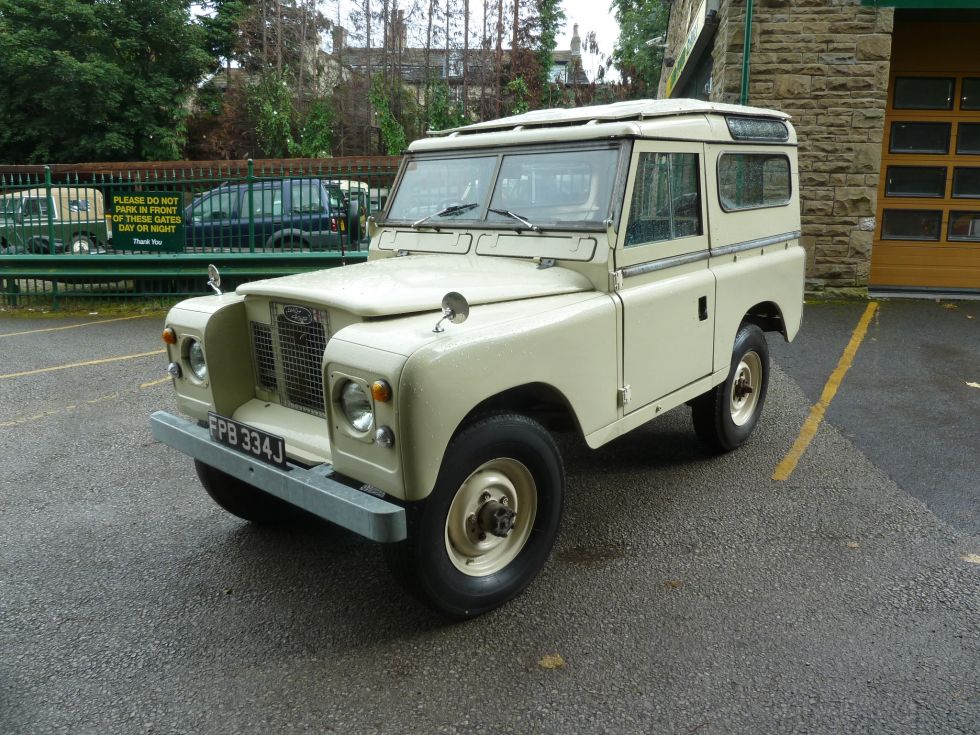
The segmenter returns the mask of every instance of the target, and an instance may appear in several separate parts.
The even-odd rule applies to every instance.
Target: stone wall
[[[808,288],[812,291],[859,291],[866,287],[869,275],[890,59],[893,9],[862,7],[857,0],[755,0],[750,63],[749,105],[778,108],[792,115],[799,139],[800,185],[804,245],[808,255],[807,268]],[[713,53],[711,100],[738,103],[741,87],[745,0],[722,0]],[[673,3],[667,54],[679,47],[670,43],[686,36],[685,18],[696,9],[699,0],[678,0]]]

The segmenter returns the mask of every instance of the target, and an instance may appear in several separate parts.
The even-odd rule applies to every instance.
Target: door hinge
[[[618,394],[619,400],[621,406],[625,406],[629,404],[631,400],[631,385],[626,385],[618,390]]]
[[[623,274],[621,270],[614,270],[610,276],[610,286],[612,290],[617,291],[622,289],[623,285]]]

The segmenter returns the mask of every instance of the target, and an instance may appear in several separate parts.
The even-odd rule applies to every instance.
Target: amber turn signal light
[[[162,338],[163,342],[169,345],[174,345],[177,341],[177,336],[175,330],[172,328],[168,327],[163,330],[162,334]]]
[[[391,399],[392,391],[390,386],[385,380],[379,380],[372,383],[371,388],[371,393],[374,400],[380,402],[386,402]]]

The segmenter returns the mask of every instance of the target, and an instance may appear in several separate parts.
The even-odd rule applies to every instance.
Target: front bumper
[[[343,484],[335,479],[333,467],[325,463],[308,469],[292,465],[286,470],[263,463],[213,441],[207,429],[190,420],[158,410],[149,417],[152,433],[157,440],[200,461],[309,512],[375,541],[394,542],[405,539],[407,535],[405,510],[400,506]]]

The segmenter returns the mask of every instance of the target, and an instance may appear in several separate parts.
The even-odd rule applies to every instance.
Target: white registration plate
[[[218,443],[265,462],[282,468],[287,469],[284,439],[237,421],[209,412],[209,430],[211,438]]]

